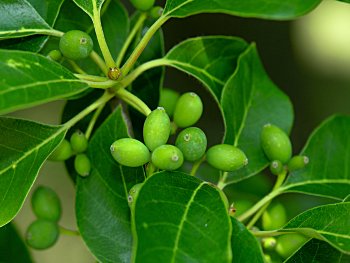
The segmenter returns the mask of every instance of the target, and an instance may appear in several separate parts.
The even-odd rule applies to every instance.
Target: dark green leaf
[[[218,190],[214,188],[207,183],[183,173],[177,172],[162,172],[153,175],[145,182],[138,195],[134,209],[133,221],[135,246],[134,251],[134,262],[150,263],[159,262],[213,262],[217,263],[226,262],[231,262],[232,258],[230,244],[231,225],[227,209]]]
[[[0,228],[0,262],[5,263],[31,263],[32,261],[30,257],[29,253],[25,245],[19,236],[16,230],[13,225],[10,223]]]
[[[261,129],[265,124],[270,123],[278,126],[287,132],[291,129],[293,121],[293,110],[292,105],[288,97],[272,83],[265,71],[260,60],[254,44],[243,53],[239,59],[237,68],[235,72],[227,82],[223,90],[221,98],[221,104],[224,115],[226,129],[224,142],[238,147],[244,151],[249,161],[249,164],[236,172],[229,173],[227,183],[236,182],[247,178],[259,172],[268,165],[269,161],[262,150],[260,140]]]
[[[106,0],[72,0],[93,19],[94,15],[98,15],[101,9],[102,5],[105,1]]]
[[[5,225],[13,219],[20,209],[27,195],[35,180],[39,170],[43,163],[64,137],[66,130],[63,126],[50,126],[28,121],[4,117],[0,117],[0,130],[1,130],[0,145],[0,226]]]
[[[184,17],[199,13],[223,13],[245,17],[254,17],[268,19],[275,19],[279,20],[290,19],[306,14],[315,8],[322,0],[285,0],[281,1],[271,0],[218,0],[214,1],[210,0],[167,0],[164,12],[164,16],[175,17]]]
[[[346,263],[350,262],[350,255],[343,254],[339,251],[335,249],[326,242],[316,239],[312,239],[303,246],[283,263],[298,263],[302,262],[313,263]]]
[[[302,150],[301,155],[305,155],[309,157],[310,163],[303,169],[291,173],[285,183],[280,190],[283,192],[298,192],[328,197],[342,200],[350,194],[350,139],[349,135],[350,125],[350,117],[346,116],[334,116],[327,120],[316,129],[310,137],[304,149]]]
[[[2,0],[0,7],[0,39],[14,38],[18,37],[31,35],[36,34],[44,34],[50,31],[51,28],[32,6],[25,0]]]
[[[76,215],[79,229],[83,239],[93,254],[102,262],[130,262],[132,246],[132,239],[130,217],[130,211],[127,200],[129,190],[134,184],[139,183],[144,179],[143,168],[131,168],[118,165],[112,157],[110,153],[110,146],[115,140],[128,136],[126,121],[120,108],[117,109],[101,126],[96,132],[89,144],[88,153],[92,166],[92,173],[86,178],[78,177],[77,184]]]
[[[264,263],[261,247],[258,241],[243,224],[236,219],[231,217],[232,229],[232,235],[231,239],[232,255],[233,257],[232,262],[235,263]]]
[[[281,230],[285,230],[299,232],[305,235],[325,241],[343,253],[350,254],[350,222],[349,218],[350,212],[350,202],[343,202],[341,203],[325,205],[308,210],[297,216],[287,223]]]
[[[32,53],[20,51],[16,51],[0,50],[0,113],[10,112],[55,100],[65,98],[81,92],[89,88],[86,84],[75,78],[73,74],[58,64],[42,56]]]
[[[348,3],[350,3],[350,0],[336,0],[338,1]]]

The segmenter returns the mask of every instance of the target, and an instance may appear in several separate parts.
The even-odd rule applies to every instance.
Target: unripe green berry
[[[263,238],[262,241],[262,245],[265,250],[269,250],[270,251],[275,249],[277,242],[277,240],[273,237],[266,237],[268,238]]]
[[[61,59],[62,57],[62,53],[58,50],[52,50],[48,53],[47,57],[54,61],[57,61]]]
[[[191,128],[187,128],[180,132],[176,140],[175,145],[180,149],[184,156],[184,159],[191,162],[195,161],[201,158],[205,153],[207,145],[207,139],[205,134],[200,128],[194,127],[189,127]]]
[[[261,144],[264,151],[268,159],[272,161],[277,160],[281,161],[284,164],[288,162],[291,157],[292,152],[292,148],[290,140],[287,134],[283,130],[276,126],[270,124],[266,124],[263,128],[261,134]]]
[[[162,145],[154,150],[152,154],[152,163],[157,167],[160,169],[167,170],[175,170],[179,168],[180,168],[183,163],[184,160],[182,152],[176,147],[172,145]]]
[[[292,233],[293,234],[288,234],[280,236],[277,239],[276,252],[284,259],[286,259],[290,256],[298,249],[307,241],[306,237],[300,234]]]
[[[217,169],[224,171],[234,171],[248,164],[248,160],[244,152],[237,148],[231,145],[225,144],[220,144],[211,147],[207,152],[206,157],[208,163]]]
[[[184,128],[187,127],[194,125],[200,118],[202,114],[203,110],[203,106],[202,102],[200,98],[196,93],[192,92],[189,92],[182,95],[181,96],[178,100],[175,108],[174,115],[174,121],[178,127]]]
[[[235,210],[234,216],[237,217],[241,215],[255,204],[252,201],[244,199],[239,199],[234,201],[233,206]]]
[[[284,167],[281,161],[277,160],[270,162],[270,170],[272,174],[277,175],[281,174],[283,172],[284,168]]]
[[[74,60],[83,59],[83,58],[87,58],[93,49],[93,41],[90,36],[86,33],[82,31],[76,30],[72,30],[67,32],[61,37],[59,44],[59,48],[62,53],[64,57]]]
[[[45,219],[56,222],[60,219],[61,213],[61,207],[60,200],[57,194],[50,188],[42,186],[39,186],[34,192],[31,199],[31,203],[33,211],[38,218]]]
[[[89,174],[91,170],[91,164],[90,160],[86,154],[77,154],[74,161],[74,166],[75,170],[79,175],[84,177],[89,175]]]
[[[292,157],[288,163],[288,169],[289,171],[293,171],[301,169],[305,167],[309,162],[309,158],[306,156],[301,156],[300,155]]]
[[[111,153],[113,157],[119,164],[130,167],[136,167],[141,166],[145,164],[150,161],[151,155],[147,147],[141,142],[135,139],[129,138],[124,138],[116,141],[110,146]]]
[[[155,19],[157,19],[161,16],[163,12],[163,8],[159,6],[157,6],[153,7],[150,11],[150,16]],[[170,115],[169,112],[168,114]]]
[[[136,184],[130,189],[128,197],[128,202],[130,208],[134,202],[135,201],[138,194],[140,190],[143,185],[143,183],[139,183],[137,184]]]
[[[153,6],[155,2],[155,0],[130,0],[130,1],[136,9],[140,10],[141,11],[146,11],[153,7]]]
[[[163,107],[159,107],[152,111],[147,117],[144,124],[143,129],[143,135],[144,141],[147,147],[152,151],[158,147],[167,143],[170,134],[171,128],[170,121],[169,117],[165,111]]]
[[[80,153],[85,152],[88,146],[88,141],[85,135],[85,134],[78,130],[79,131],[74,132],[71,137],[70,140],[71,146],[74,152],[75,151],[76,153]]]
[[[262,217],[262,225],[263,229],[268,231],[271,230],[275,230],[280,228],[287,222],[287,218],[286,211],[284,207],[281,203],[275,203],[271,204],[263,214]]]
[[[47,220],[43,219],[39,219],[35,221],[28,227],[26,234],[26,241],[29,246],[36,249],[45,249],[50,247],[54,245],[58,238],[59,234],[59,229],[57,223]]]
[[[64,139],[57,147],[54,151],[49,157],[49,160],[56,161],[62,161],[66,160],[72,156],[72,149],[70,144],[68,140]]]
[[[177,102],[180,96],[179,93],[173,90],[165,88],[164,87],[161,91],[160,95],[159,106],[163,107],[168,115],[171,116],[173,115],[176,105]]]

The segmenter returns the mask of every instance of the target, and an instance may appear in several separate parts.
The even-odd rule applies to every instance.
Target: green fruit
[[[39,219],[35,221],[28,227],[26,234],[26,241],[29,246],[36,249],[45,249],[50,247],[54,245],[58,238],[59,234],[59,230],[58,225],[54,222],[47,220],[43,219]]]
[[[62,53],[58,50],[53,50],[49,52],[47,56],[49,58],[54,61],[57,61],[61,59],[62,57]]]
[[[275,238],[273,237],[266,237],[268,238],[263,238],[262,241],[262,245],[265,250],[269,250],[270,251],[275,249],[277,242]]]
[[[177,102],[180,96],[179,93],[173,90],[165,88],[164,87],[161,91],[160,95],[159,106],[163,107],[169,116],[172,116],[174,112],[176,105]]]
[[[139,183],[135,185],[130,189],[128,197],[128,202],[130,208],[136,199],[140,189],[141,189],[141,188],[143,184],[144,183]]]
[[[284,164],[288,162],[291,157],[292,152],[292,148],[290,140],[287,134],[277,126],[269,124],[266,124],[263,128],[261,134],[261,144],[264,151],[268,159],[272,161],[277,160],[281,161]]]
[[[157,167],[160,169],[167,170],[175,170],[179,168],[180,168],[183,163],[184,158],[182,152],[176,147],[172,145],[162,145],[154,150],[152,154],[152,163]]]
[[[174,113],[174,121],[178,127],[184,128],[187,127],[194,125],[200,118],[202,114],[203,110],[203,105],[201,100],[199,96],[193,92],[190,92],[183,94],[177,101]]]
[[[71,137],[70,140],[71,146],[74,152],[75,151],[76,153],[80,153],[85,152],[88,146],[88,141],[86,137],[85,138],[85,134],[78,130],[79,131],[74,132]]]
[[[120,164],[125,166],[134,167],[142,166],[143,165],[150,161],[151,157],[150,153],[147,147],[141,142],[135,139],[129,138],[124,138],[116,141],[112,144],[110,148],[113,158]]]
[[[207,152],[206,157],[208,163],[217,169],[224,171],[234,171],[248,164],[248,160],[244,152],[237,148],[231,145],[225,144],[220,144],[211,147]]]
[[[262,217],[262,226],[264,230],[275,230],[280,228],[287,222],[287,218],[286,211],[284,207],[281,203],[275,203],[271,204],[263,214]]]
[[[87,58],[93,49],[93,41],[90,36],[86,33],[82,31],[76,30],[72,30],[67,32],[61,37],[59,44],[59,48],[62,53],[64,57],[74,60],[83,59],[83,58]]]
[[[270,162],[270,170],[272,174],[277,175],[281,174],[283,172],[284,168],[284,167],[281,161],[277,160]]]
[[[289,171],[293,171],[301,169],[305,167],[309,162],[309,158],[306,156],[293,156],[288,163],[288,169]]]
[[[155,19],[157,19],[161,16],[163,12],[163,8],[159,6],[157,6],[153,7],[150,11],[150,16]],[[170,115],[169,112],[168,114]]]
[[[89,174],[91,170],[91,163],[87,155],[85,154],[77,154],[74,161],[74,167],[76,171],[79,175],[84,177],[89,175]]]
[[[56,222],[60,219],[61,213],[61,207],[60,200],[57,194],[50,188],[42,186],[39,186],[34,192],[31,199],[31,203],[33,211],[38,218],[45,219]]]
[[[234,212],[234,216],[237,217],[241,215],[255,204],[252,201],[243,199],[238,199],[240,200],[235,200],[233,205],[235,210]]]
[[[48,159],[54,161],[62,161],[66,160],[72,156],[72,149],[70,144],[68,140],[64,139],[57,147],[54,151],[49,157]]]
[[[205,153],[207,145],[207,139],[205,133],[200,129],[196,127],[189,127],[191,128],[187,128],[180,132],[176,140],[175,145],[180,149],[184,156],[184,159],[191,162],[195,161],[201,158]]]
[[[304,236],[300,234],[292,233],[294,234],[289,234],[283,235],[278,237],[277,241],[276,250],[279,255],[283,258],[285,259],[292,255],[295,251],[301,247],[307,240],[309,239]]]
[[[167,143],[170,134],[171,128],[170,121],[169,117],[165,111],[163,107],[158,107],[157,109],[152,111],[147,117],[144,124],[143,129],[143,135],[144,141],[147,147],[152,151],[158,147]]]
[[[146,11],[153,7],[153,6],[155,2],[155,0],[130,0],[130,1],[136,9],[143,11]]]

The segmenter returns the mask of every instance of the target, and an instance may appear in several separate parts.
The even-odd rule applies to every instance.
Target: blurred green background
[[[305,143],[310,133],[322,120],[336,113],[350,114],[350,5],[331,0],[326,0],[318,8],[308,15],[291,22],[281,21],[268,21],[253,19],[244,19],[226,15],[208,14],[198,15],[184,19],[174,19],[167,22],[163,28],[165,37],[166,51],[186,38],[205,35],[229,35],[242,37],[249,42],[256,42],[263,63],[271,79],[283,90],[288,94],[294,104],[295,116],[295,124],[291,135],[295,153],[299,152]],[[206,131],[210,144],[219,143],[223,132],[223,126],[214,102],[198,81],[182,73],[169,69],[166,74],[165,86],[181,91],[197,91],[205,101],[205,113],[199,124]],[[39,184],[49,185],[58,192],[63,204],[63,217],[60,222],[64,227],[76,229],[74,214],[74,206],[75,200],[73,184],[67,175],[63,164],[47,162],[42,169],[33,189]],[[31,251],[36,262],[43,263],[67,262],[66,263],[95,262],[83,243],[78,237],[61,236],[58,242],[53,248],[43,251]],[[60,122],[60,115],[64,102],[60,101],[23,111],[17,112],[11,115],[40,121],[45,123],[56,124]],[[253,179],[237,186],[230,187],[226,190],[231,200],[238,193],[252,200],[268,191],[272,181],[263,177]],[[307,201],[299,195],[289,195],[282,198],[283,202],[290,204],[291,211],[290,216],[318,202],[328,202],[311,197]],[[15,219],[15,223],[22,236],[26,228],[35,218],[27,201]],[[244,184],[254,184],[256,193],[252,195]]]

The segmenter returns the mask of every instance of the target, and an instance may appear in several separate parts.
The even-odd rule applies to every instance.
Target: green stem
[[[124,89],[118,89],[120,90],[116,91],[116,96],[117,96],[124,101],[139,111],[146,116],[148,116],[151,112],[151,111],[147,105],[140,99],[136,96],[134,95],[130,92]]]
[[[291,233],[295,233],[296,232],[288,231],[285,232],[281,231],[274,230],[270,231],[251,231],[252,234],[256,237],[264,238],[265,237],[271,237],[287,234]]]
[[[75,76],[76,77],[82,80],[90,81],[95,82],[104,82],[109,80],[105,77],[102,77],[93,75],[83,74],[74,74]]]
[[[59,226],[60,234],[72,236],[80,236],[80,233],[77,231],[68,229],[61,226]]]
[[[95,125],[97,120],[101,113],[105,105],[106,104],[101,104],[97,109],[94,114],[90,121],[85,133],[86,139],[89,139],[90,135],[91,137],[92,131]]]
[[[141,14],[138,19],[128,36],[125,42],[124,43],[122,48],[120,52],[116,61],[117,68],[118,67],[119,67],[127,51],[127,50],[135,36],[139,30],[143,25],[147,17],[147,13],[141,13]]]
[[[96,4],[96,1],[92,1],[93,7],[93,22],[95,29],[96,36],[104,59],[108,68],[112,68],[116,67],[116,65],[106,42],[101,22],[100,12],[99,11]]]
[[[218,188],[222,190],[223,190],[227,185],[226,181],[228,176],[228,172],[224,172],[222,176],[221,176],[217,185]]]
[[[123,75],[126,76],[133,66],[147,45],[153,36],[156,32],[169,18],[170,17],[165,16],[161,16],[149,29],[143,37],[130,56],[126,62],[123,66],[121,70]]]
[[[114,97],[114,94],[111,94],[107,92],[105,92],[101,97],[78,114],[74,117],[62,125],[66,129],[68,129],[72,127],[78,122],[86,116],[96,109],[101,105],[107,103],[110,99]]]
[[[108,74],[108,69],[104,61],[99,55],[97,52],[93,51],[90,53],[90,57],[95,64],[100,68],[102,72],[106,75]]]
[[[205,154],[202,158],[194,163],[191,170],[190,175],[195,176],[200,166],[204,161],[206,157],[205,158]]]
[[[58,37],[62,37],[64,34],[65,33],[54,29],[50,29],[52,30],[47,31],[47,35]]]
[[[73,68],[73,70],[74,70],[78,73],[83,75],[87,73],[82,69],[81,69],[77,63],[75,61],[68,59],[68,61]]]

